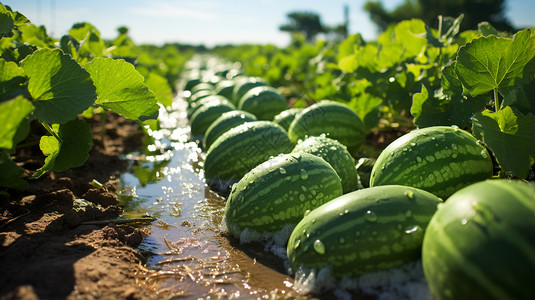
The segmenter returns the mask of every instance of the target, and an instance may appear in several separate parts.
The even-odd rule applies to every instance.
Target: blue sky
[[[335,25],[343,22],[343,8],[347,3],[350,13],[350,33],[360,32],[366,40],[374,40],[377,35],[376,28],[362,8],[366,0],[237,0],[106,0],[81,1],[73,0],[0,0],[3,4],[8,5],[26,15],[33,23],[46,26],[55,38],[66,33],[74,23],[82,21],[90,22],[98,28],[104,38],[112,38],[116,36],[116,27],[127,26],[130,30],[130,35],[136,43],[144,43],[161,44],[167,42],[181,42],[185,43],[213,45],[224,43],[271,43],[281,46],[288,45],[289,35],[278,30],[278,26],[287,22],[286,13],[293,11],[311,11],[319,14],[326,25]],[[506,14],[513,24],[520,27],[535,26],[535,0],[507,0]],[[404,0],[383,0],[384,7],[391,9],[400,4]]]

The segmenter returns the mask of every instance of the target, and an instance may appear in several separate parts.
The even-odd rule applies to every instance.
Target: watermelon
[[[422,262],[425,276],[432,294],[437,300],[446,299],[495,300],[535,299],[535,184],[500,179],[483,181],[468,186],[454,193],[435,214],[431,220],[423,241]]]
[[[209,184],[216,183],[220,181],[231,182],[236,182],[252,169],[272,157],[282,153],[289,153],[294,147],[283,128],[271,121],[257,121],[255,122],[248,122],[233,128],[223,134],[211,145],[206,154],[204,161],[204,166],[205,176]]]
[[[209,149],[209,148],[217,138],[232,128],[242,124],[248,122],[256,121],[256,117],[250,113],[244,111],[238,110],[234,110],[222,114],[219,118],[214,121],[206,131],[203,141],[203,145],[204,149]]]
[[[461,188],[475,182],[484,180],[491,177],[493,173],[493,163],[487,150],[469,133],[456,127],[440,126],[435,126],[414,130],[400,137],[386,147],[381,153],[377,159],[370,175],[370,186],[388,185],[395,184],[411,186],[423,189],[445,199]]]
[[[363,189],[346,194],[332,200],[312,211],[300,221],[291,234],[287,248],[287,254],[290,264],[295,271],[299,268],[318,269],[330,266],[334,277],[338,279],[358,276],[365,273],[397,267],[409,262],[417,260],[421,257],[421,248],[425,230],[429,221],[437,209],[438,204],[442,202],[439,198],[425,191],[416,188],[396,185]]]
[[[299,139],[303,139],[308,136],[317,136],[322,134],[326,134],[330,138],[337,140],[346,146],[352,154],[356,152],[364,141],[365,137],[364,124],[355,112],[345,105],[338,102],[327,100],[323,100],[306,108],[294,118],[290,126],[288,132],[290,138],[295,144]]]
[[[283,111],[276,115],[273,119],[274,122],[280,125],[288,132],[291,122],[294,120],[295,116],[303,110],[303,108],[291,108]]]
[[[199,101],[192,102],[188,108],[187,109],[187,118],[190,120],[194,113],[204,105],[208,104],[208,103],[212,104],[216,102],[219,103],[228,105],[234,107],[234,106],[229,100],[224,97],[220,95],[210,95],[197,100]]]
[[[221,95],[225,97],[230,100],[232,97],[233,90],[235,85],[235,81],[226,79],[219,81],[216,85],[215,90],[216,94]]]
[[[291,153],[309,153],[321,157],[333,167],[339,176],[341,180],[344,194],[358,189],[359,181],[357,171],[355,167],[355,161],[344,145],[337,141],[323,136],[312,136],[298,143]]]
[[[313,209],[341,195],[342,189],[340,179],[334,169],[321,158],[307,153],[293,153],[276,156],[259,165],[246,174],[232,189],[227,201],[225,209],[225,222],[231,234],[238,237],[246,227],[259,233],[268,235],[280,230],[289,225],[294,226],[303,218],[305,211]]]
[[[253,88],[259,86],[266,86],[268,85],[262,78],[258,77],[247,77],[241,76],[235,79],[236,83],[233,90],[232,102],[237,106],[238,106],[242,96],[248,91]]]
[[[204,136],[206,131],[213,121],[220,117],[223,113],[234,110],[235,108],[230,102],[224,103],[217,100],[207,103],[198,109],[192,116],[190,120],[191,130],[191,135],[194,137],[199,137]]]
[[[266,120],[270,121],[273,120],[274,116],[287,109],[288,103],[285,97],[284,97],[274,88],[270,86],[259,86],[251,89],[244,94],[240,100],[238,107],[238,109],[249,112],[255,115],[258,120]]]

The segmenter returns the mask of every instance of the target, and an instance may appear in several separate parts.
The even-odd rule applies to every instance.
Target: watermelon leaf
[[[36,51],[27,57],[21,62],[21,66],[28,77],[28,90],[33,99],[33,103],[35,107],[34,116],[42,122],[53,124],[63,124],[73,119],[93,104],[96,98],[95,88],[89,74],[78,63],[58,49],[42,49]]]
[[[0,185],[1,187],[17,189],[18,190],[23,190],[28,188],[28,184],[25,180],[21,179],[24,172],[24,169],[20,167],[13,161],[9,157],[8,153],[4,150],[0,150]]]
[[[41,136],[40,147],[42,151],[47,157],[44,164],[31,178],[38,178],[48,171],[63,171],[73,167],[77,167],[82,165],[87,160],[89,150],[93,147],[92,132],[89,124],[79,119],[75,119],[65,124],[54,124],[51,126],[54,133],[58,136],[60,140],[53,136]]]
[[[173,93],[166,78],[154,72],[150,72],[148,76],[145,81],[145,83],[154,93],[158,101],[165,106],[171,106],[173,98]]]
[[[486,110],[481,113],[476,114],[473,120],[473,131],[476,138],[483,141],[494,154],[502,169],[507,173],[522,178],[527,177],[529,170],[531,166],[530,159],[535,158],[535,117],[531,114],[523,115],[508,106],[497,112]]]
[[[111,58],[96,58],[85,66],[86,70],[90,73],[97,90],[97,97],[96,104],[132,120],[145,120],[147,117],[156,118],[159,108],[155,95],[144,83],[144,77],[136,70],[133,65],[121,59],[115,60]]]
[[[535,31],[531,29],[526,29],[516,33],[513,39],[500,38],[493,35],[476,39],[460,48],[458,52],[455,70],[465,89],[473,96],[484,94],[489,92],[494,89],[498,90],[515,85],[516,78],[522,76],[525,65],[535,56]]]
[[[0,126],[0,148],[8,149],[12,149],[15,145],[14,140],[17,130],[21,123],[24,119],[34,108],[30,101],[21,96],[14,99],[0,103],[0,120],[2,120],[2,126]]]

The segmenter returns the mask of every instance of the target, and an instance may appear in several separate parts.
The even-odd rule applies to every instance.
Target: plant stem
[[[52,135],[61,143],[63,143],[62,139],[56,134],[50,126],[50,125],[44,122],[41,123],[44,128]]]
[[[494,94],[494,98],[495,108],[495,112],[498,112],[500,107],[499,102],[498,96],[498,92],[497,89],[495,89],[493,90]]]

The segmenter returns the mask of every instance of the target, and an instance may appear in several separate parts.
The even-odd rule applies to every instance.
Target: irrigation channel
[[[281,259],[265,251],[262,245],[247,245],[247,249],[238,245],[239,241],[221,235],[219,227],[224,213],[225,198],[210,190],[203,177],[202,158],[203,153],[195,142],[190,141],[190,132],[186,117],[186,102],[179,95],[170,111],[160,111],[161,130],[149,132],[153,143],[148,145],[146,153],[129,153],[126,158],[131,162],[131,171],[122,175],[120,179],[121,188],[119,197],[126,206],[125,210],[127,215],[136,216],[147,214],[158,219],[148,228],[151,232],[138,249],[149,257],[147,264],[147,284],[163,297],[212,298],[267,298],[294,295],[292,278],[287,275]]]

